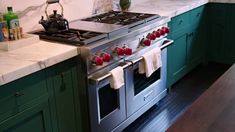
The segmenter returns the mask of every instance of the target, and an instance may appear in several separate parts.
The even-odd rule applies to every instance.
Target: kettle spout
[[[44,28],[47,32],[48,26],[48,22],[47,24],[46,19],[45,21],[43,16],[42,15],[40,22],[39,20],[39,24],[41,24]]]

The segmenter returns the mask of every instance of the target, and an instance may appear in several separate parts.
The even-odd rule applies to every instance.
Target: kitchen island
[[[173,125],[166,131],[169,132],[207,132],[205,131],[212,132],[216,131],[225,132],[229,132],[234,131],[235,127],[234,118],[235,120],[235,91],[235,65],[233,65],[230,69],[225,72],[217,81],[198,98],[179,119],[177,119]]]

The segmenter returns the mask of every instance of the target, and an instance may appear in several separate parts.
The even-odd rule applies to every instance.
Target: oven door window
[[[110,88],[110,84],[106,85],[104,87],[100,88],[98,92],[99,100],[100,115],[100,119],[104,118],[106,116],[116,109],[120,108],[119,107],[118,94],[118,90],[117,90]]]
[[[136,68],[133,73],[134,75],[133,74],[134,84],[134,95],[137,95],[138,94],[146,88],[155,82],[160,79],[160,74],[161,68],[160,68],[156,71],[149,77],[147,78],[145,74],[139,74],[138,72],[138,68]]]

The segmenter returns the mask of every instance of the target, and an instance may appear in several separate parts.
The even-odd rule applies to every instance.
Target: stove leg
[[[167,93],[170,94],[171,92],[172,86],[169,86],[169,88],[167,88]]]

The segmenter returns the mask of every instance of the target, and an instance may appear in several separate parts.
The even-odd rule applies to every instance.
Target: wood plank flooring
[[[188,107],[192,102],[196,99],[220,76],[230,67],[230,65],[226,65],[214,63],[210,63],[206,65],[201,65],[192,71],[182,79],[172,86],[172,90],[171,91],[164,99],[159,102],[159,104],[154,106],[125,129],[124,132],[164,132]]]

